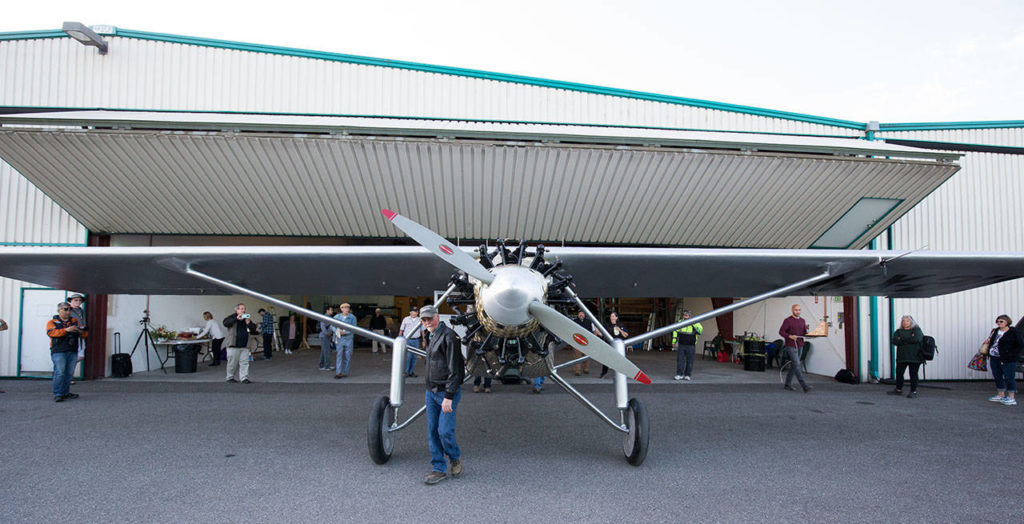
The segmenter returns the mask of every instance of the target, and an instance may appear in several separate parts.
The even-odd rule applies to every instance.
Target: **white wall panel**
[[[104,57],[68,38],[0,41],[0,106],[90,107],[198,111],[232,111],[378,115],[580,123],[855,136],[862,134],[856,130],[662,102],[611,96],[554,88],[411,70],[109,36],[110,50]]]
[[[65,211],[5,162],[0,161],[0,249],[7,245],[44,244],[85,245],[87,231]],[[22,327],[19,322],[21,302],[21,288],[39,286],[0,277],[0,316],[9,326],[9,330],[0,332],[0,376],[15,376],[17,372],[19,334]],[[27,326],[26,329],[45,329],[41,326]]]
[[[1024,156],[970,152],[960,162],[964,168],[893,225],[893,248],[898,249],[925,249],[941,251],[1024,251],[1024,207],[1020,204],[1024,193]],[[926,367],[928,378],[959,379],[989,378],[989,374],[970,371],[965,367],[999,314],[1009,314],[1015,321],[1024,315],[1024,279],[930,299],[896,299],[893,306],[896,323],[903,314],[912,314],[926,333],[935,337],[940,351],[939,356]],[[1024,129],[1012,129],[912,132],[886,135],[894,137],[1020,147],[1024,145]],[[889,340],[892,331],[887,310],[880,318],[882,377],[890,375]],[[879,247],[887,247],[884,235]]]

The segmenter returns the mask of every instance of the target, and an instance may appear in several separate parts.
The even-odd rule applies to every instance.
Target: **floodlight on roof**
[[[98,48],[99,54],[104,55],[107,53],[108,45],[106,41],[98,34],[88,27],[79,22],[64,22],[61,30],[72,38],[87,46],[93,46]]]

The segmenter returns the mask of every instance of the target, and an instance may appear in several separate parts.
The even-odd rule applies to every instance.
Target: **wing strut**
[[[626,347],[662,336],[689,325],[716,317],[734,310],[754,304],[770,298],[798,290],[835,276],[830,270],[826,270],[824,273],[759,295],[742,300],[721,308],[713,310],[680,322],[673,324],[627,339],[623,342]]]
[[[218,286],[238,293],[247,295],[290,310],[298,312],[306,316],[346,330],[355,332],[365,337],[390,345],[394,345],[395,339],[381,335],[372,331],[348,324],[342,322],[333,318],[290,303],[211,276],[186,266],[184,272],[189,275],[211,283]],[[425,356],[425,354],[417,351],[412,347],[405,350]]]

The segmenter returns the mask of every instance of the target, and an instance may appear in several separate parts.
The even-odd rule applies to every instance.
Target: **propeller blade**
[[[455,246],[431,230],[402,215],[387,209],[381,209],[382,214],[397,227],[422,246],[458,269],[463,271],[486,284],[490,284],[494,280],[494,275],[481,265],[478,261],[461,249]]]
[[[644,384],[651,384],[649,377],[630,361],[599,337],[583,329],[577,324],[554,309],[535,300],[528,307],[529,312],[548,330],[578,350],[611,369]]]

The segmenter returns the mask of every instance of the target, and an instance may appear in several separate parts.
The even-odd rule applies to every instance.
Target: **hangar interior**
[[[998,251],[1024,250],[1020,236],[1002,232],[1005,220],[1020,222],[1019,205],[986,217],[975,210],[1024,192],[1020,175],[1024,122],[905,124],[863,123],[527,77],[103,27],[110,53],[100,56],[57,30],[0,34],[0,169],[4,191],[3,246],[60,245],[162,246],[409,245],[410,241],[378,217],[379,208],[397,209],[457,243],[468,247],[506,237],[563,246],[625,246],[976,250],[993,249],[975,233],[996,227]],[[828,376],[847,366],[863,377],[891,374],[887,336],[896,315],[913,309],[958,356],[983,335],[991,304],[1024,313],[1020,281],[933,299],[890,299],[875,297],[794,297],[775,299],[732,313],[726,323],[709,322],[699,344],[728,329],[727,337],[753,331],[771,341],[791,303],[802,303],[809,321],[830,320],[829,336],[816,341],[807,370]],[[149,309],[156,323],[176,328],[198,325],[201,311],[226,314],[242,297],[124,294],[88,300],[104,328],[86,359],[85,376],[106,376],[117,332],[123,346],[136,338],[141,311]],[[0,377],[45,373],[38,334],[24,328],[51,314],[44,307],[56,292],[31,283],[0,279],[0,301],[13,329],[0,334]],[[699,313],[730,297],[595,297],[579,282],[581,296],[622,311],[633,329],[666,324],[684,306]],[[421,304],[445,283],[426,283],[416,297],[355,293],[325,275],[296,275],[296,282],[319,293],[273,295],[297,303],[349,302],[395,308],[399,320],[409,304]],[[977,378],[952,359],[929,370],[929,378]],[[962,308],[979,317],[964,322]]]

